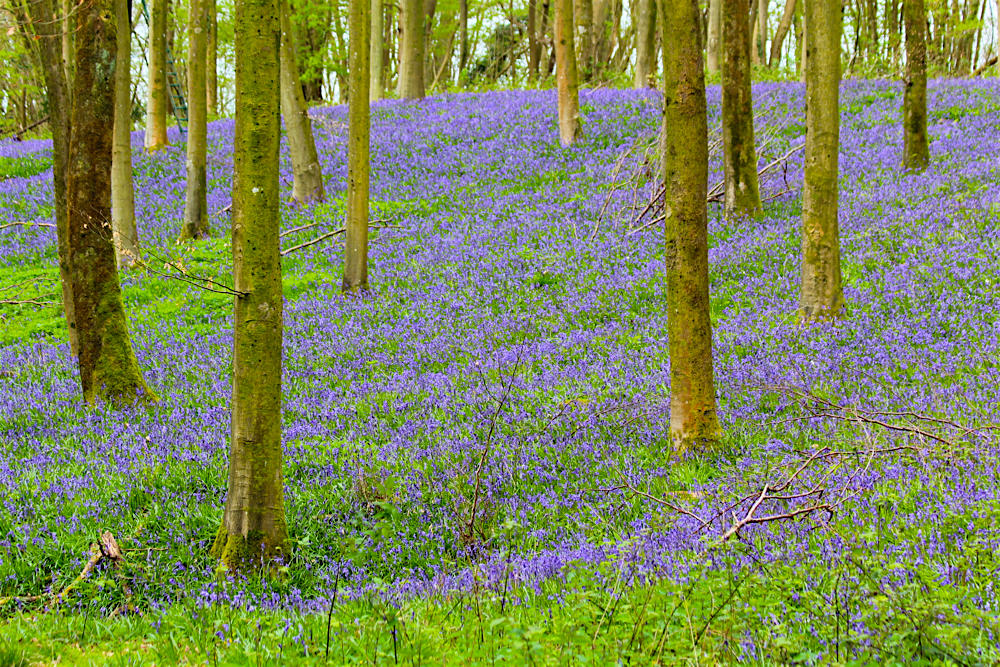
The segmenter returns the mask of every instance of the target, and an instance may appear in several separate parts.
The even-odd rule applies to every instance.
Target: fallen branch
[[[971,77],[977,77],[983,73],[987,69],[998,62],[998,56],[994,55],[989,59],[982,65],[972,72]]]
[[[14,221],[16,222],[7,223],[0,225],[0,230],[19,226],[28,227],[41,227],[54,228],[57,226],[52,223],[42,222],[20,221]]]
[[[313,239],[281,251],[280,254],[283,257],[297,250],[315,245],[334,236],[345,233],[346,227],[340,227]],[[397,228],[397,225],[389,224],[369,224],[369,230],[376,229],[380,229]],[[376,220],[372,223],[383,223],[386,221]],[[304,229],[315,225],[308,225],[301,228]],[[294,231],[298,230],[290,230],[289,232]]]

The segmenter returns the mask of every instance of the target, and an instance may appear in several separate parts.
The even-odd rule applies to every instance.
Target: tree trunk
[[[324,200],[325,194],[322,171],[319,161],[306,104],[300,81],[294,43],[291,32],[291,20],[288,0],[278,0],[281,26],[280,65],[281,111],[285,122],[293,170],[293,199],[300,203]]]
[[[583,81],[590,81],[593,76],[594,65],[593,36],[593,0],[574,0],[573,16],[576,30],[574,37],[574,42],[577,56],[579,75]]]
[[[347,294],[368,290],[367,260],[368,254],[369,208],[369,140],[370,114],[367,87],[369,76],[369,0],[350,0],[349,104],[348,155],[348,182],[344,271],[341,290]]]
[[[279,99],[279,62],[280,24],[278,0],[235,0],[236,89],[232,231],[234,288],[243,293],[235,298],[233,358],[232,426],[227,495],[223,518],[211,551],[230,572],[272,565],[276,560],[287,557],[289,548],[283,491],[281,432],[281,384],[283,308],[279,239],[280,219],[278,171],[280,136]]]
[[[722,47],[721,38],[722,28],[723,0],[709,0],[708,9],[707,42],[706,50],[707,72],[712,75],[718,74],[720,70],[721,51]]]
[[[766,64],[768,52],[767,49],[768,25],[768,10],[769,0],[759,0],[755,43],[754,47],[758,64]]]
[[[839,103],[841,16],[840,5],[824,0],[804,0],[807,37],[806,80],[806,122],[805,167],[802,222],[802,280],[799,315],[804,322],[840,317],[844,304],[842,287],[838,217]]]
[[[206,62],[207,66],[206,87],[207,113],[214,117],[219,116],[218,99],[218,85],[217,62],[218,38],[217,0],[207,0],[209,13],[208,22],[208,33],[206,49]]]
[[[167,0],[150,0],[150,23],[148,33],[148,87],[145,145],[147,151],[151,153],[160,150],[168,144],[167,133],[167,121],[168,101],[166,68],[167,24]]]
[[[887,55],[888,61],[893,68],[898,64],[900,40],[899,11],[899,0],[886,0],[885,9],[887,32]]]
[[[83,0],[76,8],[76,43],[75,74],[67,187],[70,268],[79,346],[79,373],[84,399],[91,404],[101,398],[121,405],[154,399],[142,378],[129,336],[121,295],[110,223],[111,181],[117,39],[113,0]]]
[[[707,217],[706,204],[708,169],[706,98],[697,0],[662,0],[659,5],[659,24],[664,44],[662,65],[664,73],[663,92],[664,108],[661,137],[662,170],[665,183],[666,270],[670,371],[670,435],[675,452],[714,449],[721,437],[715,398],[709,292]]]
[[[727,217],[740,216],[752,217],[762,213],[754,135],[752,94],[751,89],[749,8],[747,0],[723,0],[723,44],[724,50],[722,100],[725,194],[725,213]]]
[[[186,201],[183,227],[180,236],[183,240],[208,238],[210,234],[208,223],[207,202],[207,86],[206,82],[207,66],[206,62],[208,22],[208,4],[213,0],[190,0],[188,30],[188,61],[187,82],[188,124],[186,154]]]
[[[555,0],[555,18],[554,22],[558,101],[558,119],[560,140],[563,146],[572,145],[581,135],[581,124],[579,116],[578,76],[574,40],[574,13],[573,0]]]
[[[796,0],[786,0],[782,16],[771,44],[768,62],[769,68],[777,68],[780,64],[781,51],[785,39],[792,25],[795,16]]]
[[[540,58],[540,44],[538,39],[536,19],[538,0],[528,0],[527,30],[528,34],[528,75],[529,81],[536,81],[538,78],[538,73]]]
[[[116,43],[117,57],[115,75],[115,105],[111,183],[112,193],[112,223],[114,243],[120,267],[132,267],[139,258],[137,225],[135,218],[134,191],[131,148],[131,44],[130,19],[127,0],[113,0],[117,30]]]
[[[299,0],[294,7],[295,13],[289,15],[293,22],[295,31],[297,63],[303,90],[304,98],[307,102],[318,102],[323,100],[323,71],[321,65],[329,60],[327,54],[331,31],[330,27],[332,12],[339,9],[339,1],[331,3],[312,3],[305,0]],[[331,88],[329,94],[332,100],[333,92]]]
[[[58,19],[61,31],[61,39],[62,59],[67,85],[72,88],[74,78],[75,46],[75,0],[61,0],[61,15]]]
[[[403,99],[417,99],[425,96],[424,72],[424,31],[423,27],[424,5],[423,0],[402,0],[400,4],[402,33],[400,39],[397,96]]]
[[[903,0],[904,14],[906,58],[903,107],[904,115],[904,168],[920,171],[926,168],[929,162],[929,152],[927,128],[926,91],[926,44],[925,40],[926,20],[924,0]]]
[[[468,26],[468,0],[460,0],[459,21],[459,36],[460,40],[459,59],[459,78],[460,82],[463,74],[468,63],[469,51]]]
[[[74,357],[78,357],[79,347],[69,249],[67,186],[70,132],[71,92],[66,76],[67,66],[63,59],[64,37],[64,26],[69,23],[61,19],[59,0],[35,0],[24,3],[39,45],[39,55],[42,63],[46,100],[50,115],[49,126],[52,132],[53,144],[53,181],[58,260],[62,298],[71,352]]]
[[[657,5],[655,0],[638,0],[638,8],[636,20],[636,61],[634,81],[634,88],[645,88],[650,87],[654,84],[655,68],[656,22]]]
[[[371,102],[382,99],[384,87],[383,77],[384,71],[383,60],[384,14],[381,0],[370,0],[372,4],[371,13],[370,39],[371,43],[370,52],[370,82],[369,93]]]

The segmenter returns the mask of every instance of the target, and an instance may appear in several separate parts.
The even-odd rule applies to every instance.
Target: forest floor
[[[160,403],[130,410],[82,406],[59,307],[47,141],[0,144],[0,513],[0,665],[85,664],[567,663],[876,663],[995,664],[1000,658],[1000,441],[1000,160],[1000,81],[932,81],[929,92],[932,165],[921,175],[901,171],[900,85],[854,80],[843,83],[840,218],[848,318],[802,327],[796,321],[804,121],[802,85],[761,84],[754,90],[767,205],[761,219],[724,221],[713,204],[709,224],[717,389],[727,439],[719,452],[673,458],[667,439],[668,388],[663,233],[650,202],[660,104],[656,92],[582,91],[583,141],[570,149],[558,146],[553,91],[464,94],[372,106],[372,208],[371,295],[349,299],[340,294],[341,237],[293,249],[342,226],[346,143],[344,107],[312,110],[330,198],[320,205],[282,210],[286,313],[284,429],[286,497],[294,553],[278,576],[235,583],[218,574],[207,552],[221,515],[228,448],[232,307],[228,222],[233,122],[210,125],[209,202],[215,239],[177,245],[184,200],[184,144],[147,156],[135,134],[136,204],[145,262],[121,278],[138,359]],[[124,554],[118,565],[103,563],[59,602],[54,597],[79,576],[101,531],[113,533]],[[713,186],[719,179],[719,89],[709,88]],[[285,193],[292,179],[285,152],[282,167]]]

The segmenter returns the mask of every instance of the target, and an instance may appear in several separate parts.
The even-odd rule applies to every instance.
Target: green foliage
[[[52,168],[52,159],[50,155],[33,153],[19,157],[6,157],[0,156],[0,180],[18,177],[29,177],[43,172]]]

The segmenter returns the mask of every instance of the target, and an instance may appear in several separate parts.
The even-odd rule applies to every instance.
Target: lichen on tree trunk
[[[798,317],[804,322],[840,317],[844,304],[841,270],[838,215],[840,38],[841,34],[841,16],[840,7],[825,0],[804,0],[806,35],[806,129],[802,229],[802,279]]]
[[[554,34],[557,77],[557,94],[559,135],[562,145],[567,146],[575,142],[581,135],[581,124],[579,114],[579,82],[574,37],[573,0],[555,0]]]
[[[663,48],[663,90],[664,108],[661,138],[662,169],[665,182],[666,269],[670,370],[670,434],[675,451],[714,449],[721,437],[715,396],[708,268],[707,206],[708,153],[707,144],[707,115],[698,0],[661,0],[659,7],[659,25],[668,48]]]
[[[111,229],[111,170],[116,58],[116,26],[113,0],[84,0],[77,8],[75,73],[67,189],[70,270],[79,344],[79,372],[84,397],[89,403],[101,398],[121,405],[155,399],[142,378],[129,336],[122,302]]]
[[[722,99],[724,171],[725,192],[724,205],[726,216],[756,216],[762,212],[754,134],[750,62],[749,6],[747,0],[723,0],[723,41],[724,49]]]
[[[293,181],[292,198],[298,202],[323,201],[325,197],[322,169],[319,162],[307,106],[302,89],[297,62],[288,0],[279,0],[279,10],[281,14],[281,33],[280,62],[281,110],[286,128],[293,170]]]
[[[289,553],[283,491],[281,432],[281,386],[283,307],[279,236],[280,222],[278,168],[280,137],[279,98],[279,59],[280,29],[278,0],[237,0],[235,7],[236,51],[236,121],[235,126],[232,234],[234,286],[241,294],[235,298],[234,319],[232,420],[227,496],[222,521],[212,551],[226,569],[236,572],[271,563]]]
[[[926,14],[923,0],[903,0],[904,10],[906,61],[904,84],[903,114],[904,138],[904,168],[919,171],[925,169],[929,162],[929,150],[927,129],[926,78]]]
[[[348,172],[348,183],[345,244],[345,260],[342,284],[342,290],[347,293],[368,290],[369,165],[370,161],[369,137],[370,117],[368,93],[369,79],[370,0],[350,0],[349,101]]]
[[[209,21],[208,4],[213,0],[191,0],[189,9],[187,78],[188,82],[188,118],[186,160],[186,191],[184,221],[180,237],[185,240],[204,239],[210,236],[207,206],[207,115],[208,98],[206,80],[207,70],[207,29]]]

